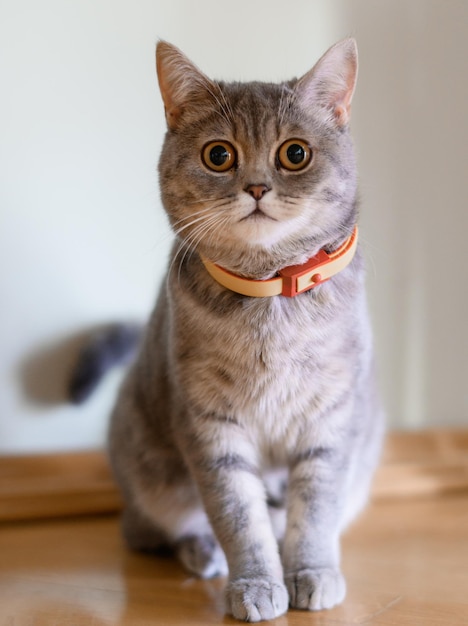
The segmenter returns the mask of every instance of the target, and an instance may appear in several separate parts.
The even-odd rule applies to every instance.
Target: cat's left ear
[[[295,88],[300,100],[306,108],[314,108],[318,105],[326,110],[327,114],[339,126],[344,126],[349,122],[351,103],[357,81],[358,61],[356,41],[352,38],[348,38],[332,46],[320,59],[313,68],[298,81]]]
[[[211,80],[192,63],[176,46],[164,41],[159,41],[156,50],[156,68],[161,93],[165,107],[166,118],[169,128],[175,129],[179,126],[183,119],[191,114],[197,115],[202,102],[204,102],[216,91],[216,87]]]

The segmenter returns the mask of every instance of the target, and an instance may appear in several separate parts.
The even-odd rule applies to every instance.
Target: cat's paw
[[[257,622],[263,620],[270,620],[283,614],[288,610],[288,594],[286,588],[282,582],[272,579],[245,578],[232,581],[228,585],[226,590],[227,608],[230,613],[236,618],[242,620],[252,622]]]
[[[228,565],[223,551],[213,536],[208,535],[186,537],[180,540],[177,545],[177,554],[179,559],[187,570],[201,578],[206,579],[221,576],[226,576],[228,572]]]
[[[331,568],[322,568],[312,569],[313,568],[300,570],[286,575],[285,579],[289,594],[291,607],[299,609],[314,610],[329,609],[343,601],[346,593],[346,584],[344,578],[339,569]]]

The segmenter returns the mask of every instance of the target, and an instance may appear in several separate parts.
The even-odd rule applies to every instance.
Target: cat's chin
[[[270,250],[290,235],[293,229],[291,224],[273,218],[260,211],[255,211],[248,216],[237,223],[232,229],[232,234],[241,241],[252,246],[264,248],[266,250]]]

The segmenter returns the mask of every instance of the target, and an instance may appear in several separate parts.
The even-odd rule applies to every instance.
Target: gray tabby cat
[[[173,547],[186,568],[202,577],[229,574],[226,594],[228,611],[241,620],[256,621],[275,618],[291,607],[314,610],[332,607],[345,598],[345,582],[340,569],[339,533],[365,504],[382,439],[382,415],[374,385],[372,345],[365,300],[363,263],[360,252],[328,281],[314,273],[316,284],[297,295],[247,296],[225,287],[208,271],[209,261],[240,284],[256,285],[278,275],[282,268],[303,264],[323,249],[331,253],[351,238],[357,218],[355,157],[347,125],[357,72],[357,54],[354,40],[348,39],[332,47],[304,77],[281,84],[215,82],[206,77],[176,47],[161,41],[157,48],[157,68],[168,128],[159,166],[162,200],[176,236],[167,277],[145,335],[142,348],[123,385],[110,427],[111,462],[125,499],[123,526],[126,539],[134,549],[153,550],[164,544]],[[281,501],[286,503],[287,516],[277,516]]]

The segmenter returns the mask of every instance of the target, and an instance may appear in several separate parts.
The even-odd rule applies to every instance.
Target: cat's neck
[[[248,296],[261,297],[280,295],[292,297],[298,294],[318,286],[346,268],[353,259],[357,248],[358,229],[356,225],[351,234],[339,246],[332,249],[321,249],[305,261],[279,267],[270,275],[263,276],[259,278],[246,275],[245,270],[241,273],[228,269],[220,263],[215,263],[204,255],[200,255],[207,271],[220,285],[237,293]]]
[[[258,280],[268,280],[278,275],[280,271],[287,267],[305,264],[322,250],[328,253],[332,253],[340,248],[351,236],[355,228],[354,223],[345,229],[340,228],[339,232],[333,233],[326,237],[322,234],[316,235],[305,235],[301,238],[297,238],[291,242],[283,242],[270,248],[245,244],[238,242],[234,245],[219,247],[215,243],[208,246],[201,246],[197,251],[200,256],[233,274],[247,279]],[[188,257],[191,253],[187,248]],[[181,248],[185,247],[181,241]]]
[[[202,256],[202,260],[208,273],[222,286],[237,293],[252,297],[267,297],[281,295],[288,297],[293,297],[311,289],[325,282],[346,268],[353,259],[357,248],[358,232],[356,225],[351,235],[337,249],[328,252],[323,249],[304,263],[292,265],[279,269],[275,277],[264,280],[259,280],[243,277],[231,272]]]

